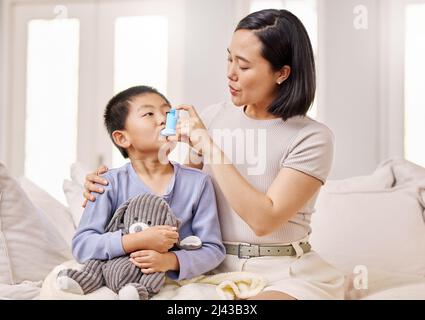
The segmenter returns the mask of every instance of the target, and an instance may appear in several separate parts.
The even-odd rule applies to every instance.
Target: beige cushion
[[[71,258],[71,254],[68,246],[55,227],[41,210],[33,205],[25,193],[20,187],[17,181],[9,175],[4,165],[0,163],[0,191],[1,195],[0,204],[0,283],[7,284],[17,284],[26,280],[31,281],[42,281],[53,267]]]
[[[90,169],[87,165],[86,165],[80,162],[76,162],[71,165],[70,174],[72,180],[82,186],[84,185],[86,175],[90,172],[95,170]]]
[[[1,284],[0,282],[0,300],[8,299],[13,300],[30,300],[39,299],[40,292],[42,283],[42,281],[35,282],[25,281],[17,285]]]
[[[70,247],[71,245],[71,241],[75,230],[70,210],[52,196],[26,177],[21,177],[17,179],[21,187],[25,192],[33,204],[42,210],[50,221],[56,228]]]
[[[356,265],[362,265],[394,271],[425,275],[425,226],[423,214],[424,208],[421,203],[417,190],[413,188],[394,188],[378,192],[361,192],[340,194],[323,192],[315,205],[317,210],[312,219],[312,233],[311,240],[316,251],[339,268],[350,273]]]
[[[82,215],[84,209],[82,205],[84,199],[83,196],[83,187],[77,183],[71,180],[65,179],[63,182],[63,189],[66,199],[71,215],[74,227],[77,228]]]
[[[335,181],[329,189],[326,184],[321,191],[316,203],[316,211],[312,217],[312,227],[311,242],[314,248],[322,257],[352,278],[355,266],[365,266],[369,272],[369,289],[365,292],[348,292],[349,296],[363,297],[376,291],[420,281],[425,279],[425,219],[424,211],[425,205],[425,169],[415,165],[405,160],[394,159],[382,163],[376,172],[386,173],[392,176],[382,179],[388,181],[393,180],[392,186],[378,187],[375,174],[371,175],[369,184],[367,176],[363,177],[362,186],[356,187],[354,182],[356,178],[352,179],[349,189],[344,186],[338,187],[339,182],[346,184],[346,182]]]
[[[386,189],[390,188],[393,186],[395,179],[393,175],[391,166],[385,165],[377,168],[371,175],[367,175],[347,178],[347,179],[332,180],[328,180],[324,188],[328,192],[343,192],[370,191]]]
[[[86,174],[94,170],[90,170],[87,166],[80,162],[77,162],[73,164],[72,163],[70,172],[71,180],[65,179],[63,182],[63,189],[70,212],[74,223],[74,228],[78,227],[79,222],[81,218],[84,208],[82,207],[83,199],[84,183]]]
[[[389,168],[391,171],[394,178],[394,185],[397,186],[408,184],[420,180],[425,179],[425,168],[401,158],[395,157],[382,162],[379,166],[378,170],[381,168]]]

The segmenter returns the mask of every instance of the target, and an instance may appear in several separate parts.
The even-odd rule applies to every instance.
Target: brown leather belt
[[[296,251],[292,245],[260,245],[244,243],[234,244],[228,244],[224,244],[227,254],[236,255],[240,258],[247,258],[265,256],[296,256]],[[307,242],[299,243],[299,244],[305,254],[311,250],[311,245]]]

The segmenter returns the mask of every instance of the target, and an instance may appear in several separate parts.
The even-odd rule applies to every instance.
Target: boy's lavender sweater
[[[180,267],[179,271],[169,271],[166,275],[175,280],[186,279],[200,275],[215,268],[224,260],[225,250],[222,241],[218,218],[216,200],[211,178],[206,174],[199,170],[182,166],[177,163],[172,162],[174,169],[174,174],[166,192],[163,197],[170,206],[173,212],[182,223],[179,230],[180,240],[192,234],[202,239],[202,248],[195,250],[179,250],[173,251],[177,256]],[[95,202],[88,202],[72,241],[72,251],[75,258],[80,262],[84,262],[90,259],[108,260],[126,254],[122,246],[122,235],[121,231],[105,233],[105,229],[117,208],[130,198],[143,193],[153,193],[139,178],[130,162],[119,168],[110,170],[102,176],[110,182],[105,188],[104,194],[98,194]]]

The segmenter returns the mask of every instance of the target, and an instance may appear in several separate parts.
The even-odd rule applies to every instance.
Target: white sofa
[[[314,249],[327,260],[346,274],[345,299],[425,299],[425,169],[401,159],[391,159],[381,164],[371,175],[341,180],[329,180],[322,189],[317,201],[317,211],[313,214],[311,242]],[[68,205],[64,206],[30,181],[24,178],[15,179],[11,177],[4,166],[0,163],[0,299],[39,299],[43,282],[56,266],[72,258],[69,247],[73,233],[82,213],[82,187],[84,176],[88,169],[79,164],[74,164],[71,169],[71,180],[65,180],[63,185]]]
[[[314,249],[325,259],[346,274],[346,282],[345,299],[425,299],[425,169],[402,159],[391,159],[382,163],[371,175],[335,181],[329,181],[321,192],[316,205],[316,212],[312,218],[312,227],[311,242]]]

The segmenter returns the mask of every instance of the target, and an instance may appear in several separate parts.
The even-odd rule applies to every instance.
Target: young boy
[[[147,86],[136,86],[128,89],[114,96],[107,105],[104,115],[104,122],[111,139],[125,158],[129,158],[130,162],[119,168],[110,170],[102,176],[110,183],[96,201],[87,204],[72,243],[72,252],[77,261],[84,262],[90,259],[106,260],[129,254],[133,263],[139,267],[143,273],[166,272],[171,279],[180,280],[195,277],[215,268],[224,260],[225,250],[222,243],[214,190],[210,177],[198,170],[182,166],[159,158],[160,150],[168,142],[160,137],[160,132],[165,126],[166,114],[171,108],[167,99],[155,89]],[[117,208],[129,199],[144,192],[161,196],[166,200],[175,215],[181,222],[179,233],[170,226],[155,226],[136,233],[122,235],[121,231],[113,232],[105,232],[106,227]],[[169,251],[178,240],[180,234],[181,239],[191,235],[199,237],[202,242],[202,248],[195,250],[181,250]]]

